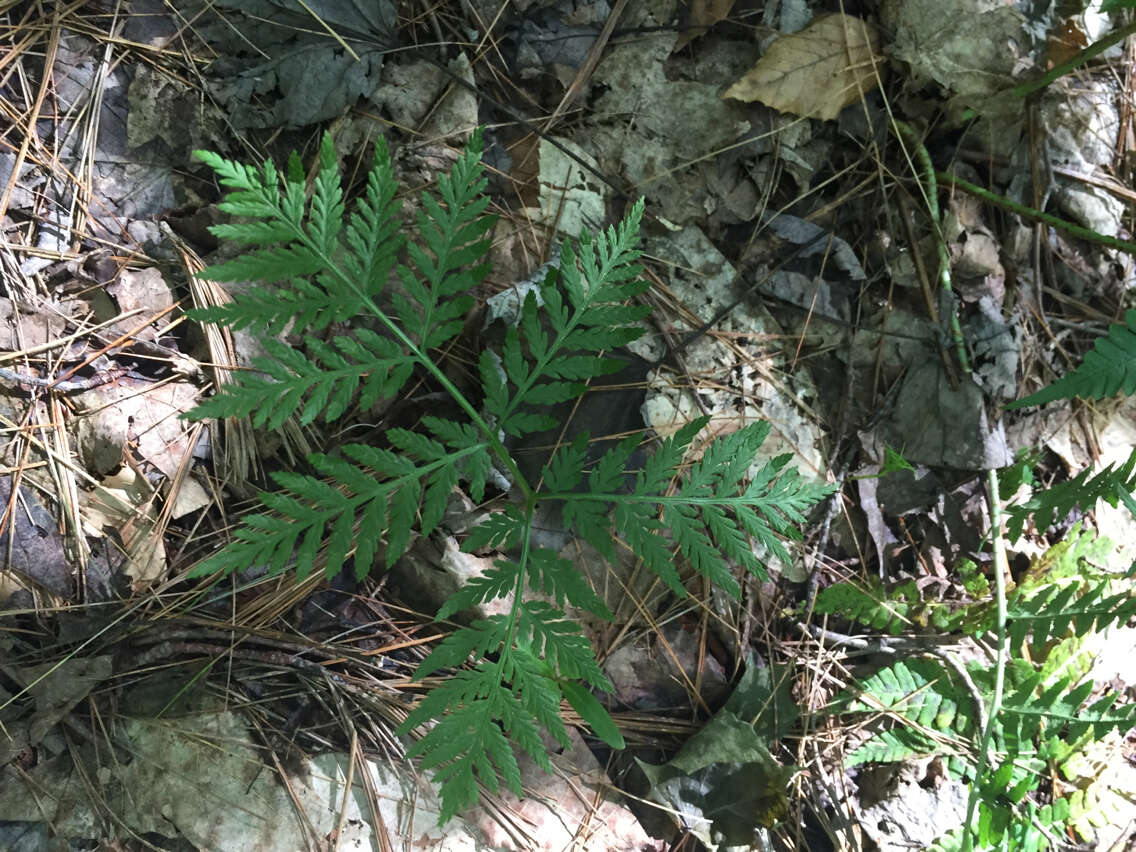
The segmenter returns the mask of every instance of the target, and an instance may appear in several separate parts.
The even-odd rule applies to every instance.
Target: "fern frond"
[[[1008,410],[1076,397],[1097,400],[1112,396],[1120,392],[1130,396],[1136,393],[1136,310],[1128,310],[1124,324],[1112,324],[1107,335],[1097,338],[1092,349],[1086,355],[1082,364],[1042,390],[1007,405]]]
[[[788,455],[768,461],[748,482],[744,482],[752,461],[768,434],[768,424],[755,424],[715,441],[700,460],[684,474],[681,469],[686,449],[710,419],[699,417],[662,442],[637,475],[631,495],[618,493],[627,460],[640,439],[634,436],[605,453],[589,476],[589,494],[555,493],[543,496],[564,501],[564,522],[610,560],[615,557],[607,517],[614,507],[614,525],[633,552],[677,594],[685,594],[670,548],[660,533],[669,528],[679,552],[696,570],[736,598],[741,590],[725,559],[732,560],[762,579],[767,574],[749,542],[750,537],[784,560],[790,559],[778,535],[794,536],[793,523],[803,521],[803,512],[832,491],[832,486],[806,483],[792,470],[786,471]],[[546,472],[553,483],[579,481],[565,472],[580,458],[581,445],[574,445],[555,454]]]
[[[973,738],[980,725],[973,699],[957,673],[935,661],[917,659],[898,663],[880,670],[857,684],[860,698],[848,696],[836,702],[850,713],[881,712],[903,719],[902,727],[879,733],[855,751],[852,758],[859,762],[882,759],[885,754],[901,759],[907,758],[904,752],[965,754],[961,747],[949,752],[947,744],[954,742],[963,745]]]
[[[515,696],[504,686],[490,664],[482,663],[476,670],[455,673],[448,682],[434,689],[406,722],[410,729],[429,718],[440,719],[429,734],[416,742],[408,751],[408,758],[421,757],[423,769],[433,769],[435,782],[440,784],[442,803],[440,822],[446,822],[461,809],[474,803],[478,796],[478,779],[495,793],[499,788],[499,777],[503,777],[510,790],[517,796],[522,795],[520,771],[505,732],[511,733],[547,762],[547,755],[535,734],[528,714]]]
[[[477,132],[448,174],[439,177],[438,188],[446,207],[427,194],[422,197],[423,208],[418,215],[419,233],[426,245],[426,251],[413,243],[408,247],[412,266],[398,268],[405,295],[397,294],[394,303],[403,327],[425,349],[436,348],[455,336],[461,329],[462,318],[473,305],[472,291],[488,275],[489,265],[478,262],[488,253],[489,243],[485,236],[493,226],[493,219],[483,215],[489,199],[479,196],[486,184],[481,163],[481,137]]]
[[[1048,585],[1036,592],[1030,589],[1018,590],[1007,599],[1007,613],[1010,640],[1013,647],[1019,647],[1028,639],[1032,647],[1039,648],[1071,631],[1078,637],[1103,630],[1114,624],[1127,622],[1136,612],[1136,599],[1128,591],[1107,595],[1112,582],[1107,578],[1094,578],[1076,582]]]
[[[501,356],[485,351],[478,362],[487,412],[508,435],[519,437],[556,426],[556,421],[531,406],[546,406],[573,399],[585,392],[587,379],[609,374],[623,367],[616,359],[605,358],[599,353],[624,345],[644,334],[638,323],[650,310],[644,306],[630,306],[624,303],[643,291],[647,285],[637,278],[639,253],[634,249],[643,208],[642,202],[636,203],[623,223],[594,239],[582,237],[577,248],[566,242],[560,251],[560,277],[549,276],[539,289],[549,326],[547,331],[538,318],[538,298],[531,292],[525,297],[518,325],[507,330]],[[569,297],[567,305],[559,291],[562,284]]]
[[[392,339],[364,329],[336,338],[332,347],[307,334],[303,340],[308,353],[292,349],[283,356],[281,343],[270,352],[273,360],[253,364],[264,376],[241,374],[234,383],[193,413],[199,417],[255,416],[254,425],[275,429],[297,410],[305,424],[324,412],[332,419],[341,415],[363,378],[360,405],[365,408],[398,392],[416,365],[425,366],[424,350],[440,346],[456,334],[473,300],[467,291],[484,277],[486,267],[474,264],[489,248],[483,238],[493,221],[481,215],[486,204],[475,197],[481,186],[480,137],[476,135],[450,175],[438,180],[446,207],[426,195],[422,203],[437,216],[426,236],[427,248],[411,247],[411,258],[431,275],[424,287],[405,266],[397,270],[412,299],[397,293],[394,300],[400,326],[373,301],[382,291],[405,242],[399,234],[394,199],[396,188],[385,143],[377,144],[365,196],[353,213],[342,240],[344,204],[331,136],[324,134],[312,201],[305,206],[302,170],[290,168],[284,182],[269,162],[259,171],[241,167],[205,151],[197,156],[217,171],[224,185],[237,189],[220,206],[223,211],[264,221],[214,226],[216,236],[257,248],[233,260],[204,270],[201,276],[219,281],[290,282],[290,286],[255,287],[223,307],[190,313],[196,319],[279,332],[290,321],[316,331],[366,310],[389,328]]]
[[[1032,515],[1037,527],[1044,530],[1056,520],[1064,519],[1074,507],[1079,506],[1086,510],[1093,508],[1098,500],[1104,500],[1114,507],[1121,501],[1136,516],[1136,503],[1132,496],[1136,489],[1136,448],[1128,459],[1118,467],[1110,465],[1095,475],[1088,468],[1071,479],[1034,493],[1023,503],[1006,507],[1007,529],[1012,541],[1020,538],[1026,520]]]
[[[334,322],[340,322],[352,315],[351,306],[341,301],[330,298],[327,290],[301,278],[292,278],[287,286],[269,287],[254,287],[240,294],[238,301],[194,310],[194,318],[200,321],[222,324],[235,329],[255,328],[273,336],[282,333],[289,325],[319,331]]]
[[[1006,687],[994,725],[989,768],[974,782],[979,788],[979,817],[971,832],[990,848],[1045,848],[1039,826],[1056,825],[1060,835],[1082,809],[1072,796],[1041,809],[1026,798],[1054,767],[1075,766],[1078,754],[1107,735],[1122,736],[1136,726],[1136,706],[1118,705],[1116,693],[1094,697],[1094,684],[1073,659],[1080,638],[1129,619],[1135,608],[1130,593],[1109,594],[1113,579],[1085,565],[1085,559],[1103,546],[1074,530],[1070,538],[1038,559],[1006,601],[1010,658],[1006,671]],[[994,674],[978,661],[966,666],[971,684],[965,688],[957,671],[934,660],[909,660],[894,664],[858,681],[855,691],[834,703],[837,713],[886,713],[891,722],[848,756],[846,763],[884,762],[928,754],[945,755],[953,772],[972,775],[976,766],[969,747],[984,721],[976,705],[990,701],[994,686]],[[977,603],[965,608],[982,614],[960,615],[952,621],[958,630],[994,626]],[[845,585],[825,603],[826,610],[841,602],[852,608],[870,609],[870,600],[849,597],[856,587]],[[961,832],[941,838],[932,849],[958,848]],[[876,594],[884,599],[894,596],[889,592]]]
[[[301,424],[306,425],[321,417],[328,422],[336,421],[358,397],[358,404],[366,410],[380,399],[394,396],[410,376],[414,365],[394,342],[364,329],[357,329],[354,337],[338,336],[329,344],[312,337],[305,338],[309,354],[268,337],[261,342],[270,357],[253,359],[254,372],[241,373],[237,380],[203,402],[187,416],[193,420],[229,417],[249,417],[257,428],[277,429],[292,416],[298,415]]]
[[[314,453],[307,458],[320,477],[278,471],[271,476],[282,490],[260,494],[261,502],[274,513],[250,516],[235,532],[233,542],[194,568],[193,576],[222,571],[226,573],[266,562],[274,574],[293,563],[300,578],[310,573],[320,546],[326,542],[325,571],[329,578],[339,571],[349,553],[354,551],[356,572],[361,577],[370,571],[385,533],[385,558],[388,568],[406,551],[415,524],[423,534],[429,534],[442,516],[445,498],[457,481],[457,471],[465,457],[485,452],[482,446],[451,452],[436,443],[417,439],[403,442],[400,454],[366,445],[345,445],[342,450],[347,459]],[[396,429],[392,442],[398,447],[401,436]]]
[[[439,619],[500,598],[508,610],[452,631],[422,662],[416,679],[445,668],[450,676],[424,697],[399,730],[422,734],[411,751],[441,784],[443,821],[476,799],[478,784],[520,792],[520,775],[511,742],[548,768],[540,729],[567,743],[560,705],[566,699],[598,736],[616,748],[624,745],[617,726],[593,692],[612,689],[572,611],[611,617],[605,603],[571,562],[532,541],[537,500],[560,500],[571,525],[609,560],[617,557],[611,515],[625,543],[677,593],[685,593],[671,550],[737,597],[733,563],[763,577],[754,544],[783,559],[807,508],[833,489],[804,482],[782,455],[751,475],[751,463],[769,431],[758,424],[712,443],[701,460],[684,469],[684,455],[706,420],[687,425],[650,457],[627,494],[628,464],[642,437],[625,439],[585,473],[586,435],[557,451],[544,473],[545,491],[528,482],[502,443],[502,435],[521,436],[556,425],[546,407],[577,398],[592,380],[623,367],[606,353],[639,337],[648,308],[632,301],[649,286],[639,276],[637,241],[644,203],[638,201],[620,224],[561,248],[558,270],[527,296],[499,352],[484,351],[478,360],[482,405],[464,396],[429,353],[458,334],[485,274],[490,229],[478,133],[438,185],[438,196],[424,195],[417,218],[418,237],[403,243],[396,215],[395,189],[386,146],[379,142],[365,192],[349,219],[330,136],[324,138],[310,200],[302,166],[295,156],[281,175],[271,163],[251,169],[210,154],[199,154],[231,191],[221,209],[249,220],[221,226],[217,235],[249,246],[247,254],[203,273],[220,280],[248,280],[256,285],[225,307],[195,314],[200,319],[277,334],[291,325],[302,345],[297,349],[269,336],[263,342],[268,356],[189,415],[193,417],[250,417],[256,425],[273,428],[289,418],[333,420],[397,394],[415,371],[428,375],[468,417],[467,423],[426,415],[417,430],[390,429],[384,447],[353,445],[307,457],[311,473],[274,473],[278,491],[260,495],[265,511],[247,518],[226,547],[196,567],[195,575],[265,564],[275,572],[293,565],[301,578],[322,558],[329,576],[354,552],[356,572],[364,575],[382,552],[388,567],[407,549],[412,531],[427,536],[442,520],[448,496],[461,479],[476,502],[505,469],[522,495],[522,504],[506,506],[468,533],[463,549],[496,547],[507,553],[440,608]],[[368,321],[328,341],[310,332],[363,316]]]
[[[594,688],[610,692],[613,687],[596,662],[591,646],[576,622],[566,617],[562,611],[542,601],[535,600],[524,602],[517,610],[517,633],[530,644],[534,651],[546,660],[561,679],[582,680]]]
[[[1092,680],[1088,679],[1078,683],[1074,674],[1057,680],[1044,689],[1040,672],[1006,694],[1004,702],[1004,725],[1008,744],[1019,744],[1032,741],[1044,732],[1051,737],[1060,736],[1068,742],[1075,743],[1087,734],[1093,740],[1100,740],[1115,727],[1122,735],[1136,725],[1136,705],[1113,706],[1119,696],[1115,693],[1103,697],[1089,705],[1085,703],[1095,687]]]
[[[824,614],[834,614],[896,636],[916,625],[913,611],[919,596],[917,587],[910,581],[900,584],[894,588],[886,589],[878,579],[870,578],[865,586],[854,582],[837,583],[820,591],[815,601],[815,611]]]
[[[914,758],[920,758],[941,753],[943,747],[929,737],[914,728],[898,727],[880,731],[844,756],[844,765],[849,768],[868,763],[898,763]]]

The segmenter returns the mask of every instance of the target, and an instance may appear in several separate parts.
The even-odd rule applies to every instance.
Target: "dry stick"
[[[928,208],[933,224],[932,230],[939,260],[939,280],[942,291],[953,295],[950,274],[950,257],[941,228],[941,214],[938,201],[937,173],[934,167],[929,154],[918,135],[910,126],[898,119],[893,119],[894,126],[902,137],[913,146],[915,156],[922,170]],[[957,303],[952,311],[950,320],[951,332],[960,366],[964,373],[972,373],[967,355],[958,317]]]
[[[602,29],[592,46],[585,60],[557,106],[542,127],[543,133],[548,133],[556,123],[580,96],[603,55],[617,22],[625,10],[628,0],[617,0],[608,16]]]
[[[23,385],[49,389],[64,393],[83,391],[114,381],[129,372],[128,368],[117,367],[107,371],[101,372],[87,379],[75,380],[67,380],[62,376],[54,378],[43,378],[31,376],[15,371],[0,367],[0,378]]]

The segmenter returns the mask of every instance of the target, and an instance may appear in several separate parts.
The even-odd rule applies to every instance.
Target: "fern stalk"
[[[989,760],[989,752],[996,721],[1001,710],[1005,678],[1007,635],[1007,612],[1005,578],[1008,568],[1002,531],[1001,504],[997,471],[992,468],[988,470],[988,497],[990,506],[992,543],[994,555],[996,617],[994,629],[998,644],[994,680],[994,689],[983,727],[974,780],[968,793],[967,810],[963,831],[962,852],[971,852],[974,834],[973,819],[978,803],[982,796],[981,787]]]

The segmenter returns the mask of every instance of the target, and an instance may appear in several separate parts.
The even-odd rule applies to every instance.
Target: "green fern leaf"
[[[422,734],[411,750],[441,785],[443,821],[476,799],[478,784],[521,791],[514,745],[549,768],[540,729],[568,744],[560,707],[564,698],[609,745],[623,746],[622,736],[593,690],[612,690],[587,639],[566,608],[611,617],[604,603],[574,564],[532,541],[537,500],[559,501],[569,524],[611,561],[617,557],[611,518],[624,542],[677,593],[685,593],[674,555],[737,595],[732,562],[761,575],[752,541],[787,559],[782,539],[791,537],[808,508],[831,489],[801,481],[783,456],[750,477],[751,462],[769,428],[751,427],[709,446],[702,460],[683,470],[684,455],[706,421],[691,423],[666,440],[637,473],[626,469],[643,438],[627,438],[586,471],[587,435],[556,451],[543,473],[545,489],[526,481],[502,443],[502,433],[518,437],[556,425],[547,408],[580,396],[591,380],[624,367],[606,352],[640,337],[648,308],[632,301],[649,286],[641,277],[636,246],[644,203],[635,203],[624,222],[561,248],[559,266],[524,301],[516,327],[508,329],[500,353],[483,352],[478,361],[481,405],[463,394],[430,354],[460,332],[485,274],[490,229],[479,131],[432,194],[421,198],[416,237],[403,241],[389,154],[380,139],[363,196],[348,217],[332,139],[324,136],[310,199],[303,166],[294,155],[282,176],[271,163],[251,169],[210,154],[198,155],[230,190],[220,208],[250,221],[220,225],[217,235],[250,247],[247,254],[205,272],[218,280],[248,280],[255,285],[228,305],[195,313],[201,320],[263,331],[266,356],[191,413],[190,417],[249,417],[257,427],[277,428],[289,419],[334,421],[397,394],[416,371],[447,393],[469,422],[425,416],[418,429],[389,429],[385,446],[352,445],[307,457],[312,473],[280,472],[272,475],[279,490],[260,495],[266,511],[249,516],[226,545],[192,573],[229,572],[258,564],[307,576],[321,558],[330,576],[354,553],[356,573],[364,576],[382,552],[389,567],[405,550],[413,533],[427,534],[441,522],[450,493],[463,478],[473,499],[482,502],[489,483],[512,477],[523,501],[492,512],[461,544],[466,551],[495,547],[510,553],[458,591],[440,610],[439,619],[503,597],[506,611],[475,621],[443,638],[420,665],[416,679],[445,668],[448,676],[411,711],[400,731]],[[301,331],[299,348],[274,339],[290,326]],[[328,340],[314,334],[335,323],[354,327]]]
[[[529,588],[542,592],[555,600],[558,606],[563,607],[566,602],[606,619],[610,619],[612,615],[600,598],[592,590],[583,576],[572,562],[559,557],[555,552],[542,548],[536,548],[531,551],[527,565],[527,580]]]
[[[583,479],[589,436],[585,433],[581,433],[569,444],[558,447],[542,473],[546,489],[552,493],[573,491]]]
[[[488,619],[476,620],[470,627],[462,628],[452,633],[436,646],[416,670],[415,679],[420,680],[439,669],[456,667],[465,663],[471,655],[483,657],[500,646],[505,640],[508,634],[509,620],[503,616],[495,616]]]
[[[518,669],[512,674],[505,672],[506,677],[520,687],[518,697],[526,711],[565,749],[571,744],[560,713],[561,687],[550,676],[549,668],[545,662],[532,654],[530,649],[519,646],[509,660]],[[539,756],[533,755],[539,763],[545,756],[542,748]]]
[[[520,733],[517,721],[525,716],[513,707],[518,700],[496,680],[496,673],[484,668],[456,674],[450,683],[460,683],[463,690],[449,706],[453,708],[448,714],[423,702],[419,709],[430,710],[430,716],[441,716],[437,724],[408,751],[408,757],[421,757],[423,769],[435,769],[434,778],[441,786],[442,807],[439,821],[446,822],[462,808],[473,804],[478,797],[477,780],[481,781],[492,791],[499,789],[498,776],[503,777],[515,795],[521,796],[520,770],[503,730],[494,720],[507,716],[512,734]],[[434,690],[427,700],[440,692],[448,699],[446,684]],[[407,723],[417,718],[413,713]]]
[[[406,242],[400,231],[395,199],[397,188],[385,139],[380,136],[376,141],[372,167],[368,177],[366,190],[349,219],[345,234],[345,241],[349,249],[344,258],[345,270],[350,279],[360,284],[365,294],[375,299],[385,288],[399,254]]]
[[[1107,336],[1098,338],[1080,366],[1040,391],[1006,405],[1007,410],[1077,397],[1096,400],[1112,396],[1120,392],[1130,396],[1136,394],[1136,309],[1126,313],[1126,324],[1111,325]]]
[[[309,227],[309,235],[316,251],[329,258],[338,248],[338,237],[343,225],[345,208],[334,147],[330,135],[326,133],[322,138],[319,160],[319,168],[315,179]]]
[[[940,754],[942,750],[931,738],[912,728],[901,727],[882,731],[848,753],[844,759],[844,765],[849,768],[867,763],[899,763],[910,759]]]
[[[287,245],[261,249],[238,257],[230,261],[209,267],[199,273],[200,277],[219,282],[235,282],[254,280],[270,283],[288,280],[298,275],[312,275],[323,270],[325,265],[322,259],[305,245]],[[240,242],[245,241],[244,226],[216,226],[221,235]]]
[[[897,635],[910,629],[915,624],[911,614],[912,606],[908,599],[912,595],[919,595],[913,584],[905,583],[893,590],[885,590],[878,580],[870,579],[866,585],[852,582],[835,584],[820,591],[815,602],[815,611],[819,613],[836,614],[862,624]]]
[[[612,748],[621,749],[625,747],[624,738],[608,712],[592,693],[576,683],[569,681],[562,684],[565,696],[573,708],[589,724],[596,735]]]
[[[236,297],[232,303],[193,310],[188,313],[195,320],[221,324],[235,329],[256,328],[271,336],[282,333],[290,323],[293,327],[319,331],[334,322],[341,322],[353,315],[356,307],[349,302],[332,296],[330,289],[320,287],[304,279],[292,278],[287,284],[276,287],[253,287]]]
[[[1026,520],[1032,516],[1038,528],[1045,529],[1057,519],[1063,519],[1077,505],[1087,510],[1092,508],[1098,500],[1104,500],[1114,507],[1120,502],[1124,502],[1136,516],[1136,507],[1131,506],[1133,492],[1136,492],[1136,448],[1119,468],[1110,465],[1095,475],[1087,468],[1074,478],[1034,493],[1023,503],[1007,507],[1007,530],[1012,541],[1020,538]]]
[[[517,506],[507,505],[502,511],[494,513],[471,531],[462,546],[466,553],[491,547],[507,550],[518,547],[525,536],[528,521]]]
[[[488,601],[503,597],[515,589],[520,565],[506,560],[498,560],[491,569],[487,570],[480,576],[472,578],[447,600],[437,613],[437,619],[446,619],[459,612]]]
[[[768,425],[755,424],[716,441],[684,477],[679,471],[683,455],[696,434],[707,424],[709,418],[698,418],[664,441],[637,477],[632,495],[609,495],[615,506],[616,527],[626,536],[640,558],[676,592],[682,587],[666,548],[650,542],[659,528],[652,516],[655,505],[662,508],[662,527],[669,528],[682,555],[700,572],[736,598],[741,590],[721,556],[728,556],[754,575],[764,579],[767,573],[747,541],[747,536],[757,539],[783,560],[790,558],[775,534],[791,534],[790,520],[803,520],[803,511],[833,491],[833,486],[806,483],[797,476],[779,475],[789,459],[783,458],[768,462],[749,484],[742,481],[751,461],[768,434]],[[669,496],[664,493],[670,482],[678,478],[677,493]],[[611,485],[610,477],[593,480],[593,484]],[[617,450],[621,456],[629,451],[629,442]]]
[[[543,601],[523,601],[516,611],[517,634],[548,662],[554,672],[562,679],[583,680],[594,688],[610,692],[613,687],[597,664],[589,642],[582,633],[578,624],[565,616],[563,612]]]
[[[1012,646],[1019,647],[1028,639],[1033,648],[1040,649],[1071,630],[1076,636],[1084,636],[1117,623],[1126,623],[1136,612],[1136,598],[1125,592],[1107,595],[1111,583],[1108,578],[1085,579],[1063,584],[1056,583],[1044,586],[1038,591],[1027,588],[1018,590],[1007,600],[1007,615]]]

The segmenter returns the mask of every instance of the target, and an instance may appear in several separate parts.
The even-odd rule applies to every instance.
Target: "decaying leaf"
[[[717,23],[727,18],[736,0],[694,0],[691,4],[690,19],[688,25],[681,34],[673,49],[677,51],[705,33]]]
[[[877,33],[870,25],[857,18],[841,14],[832,14],[817,18],[801,32],[781,37],[773,43],[753,68],[726,91],[723,96],[747,102],[758,101],[780,111],[823,120],[835,119],[843,108],[855,102],[878,85],[876,66],[881,60]]]

